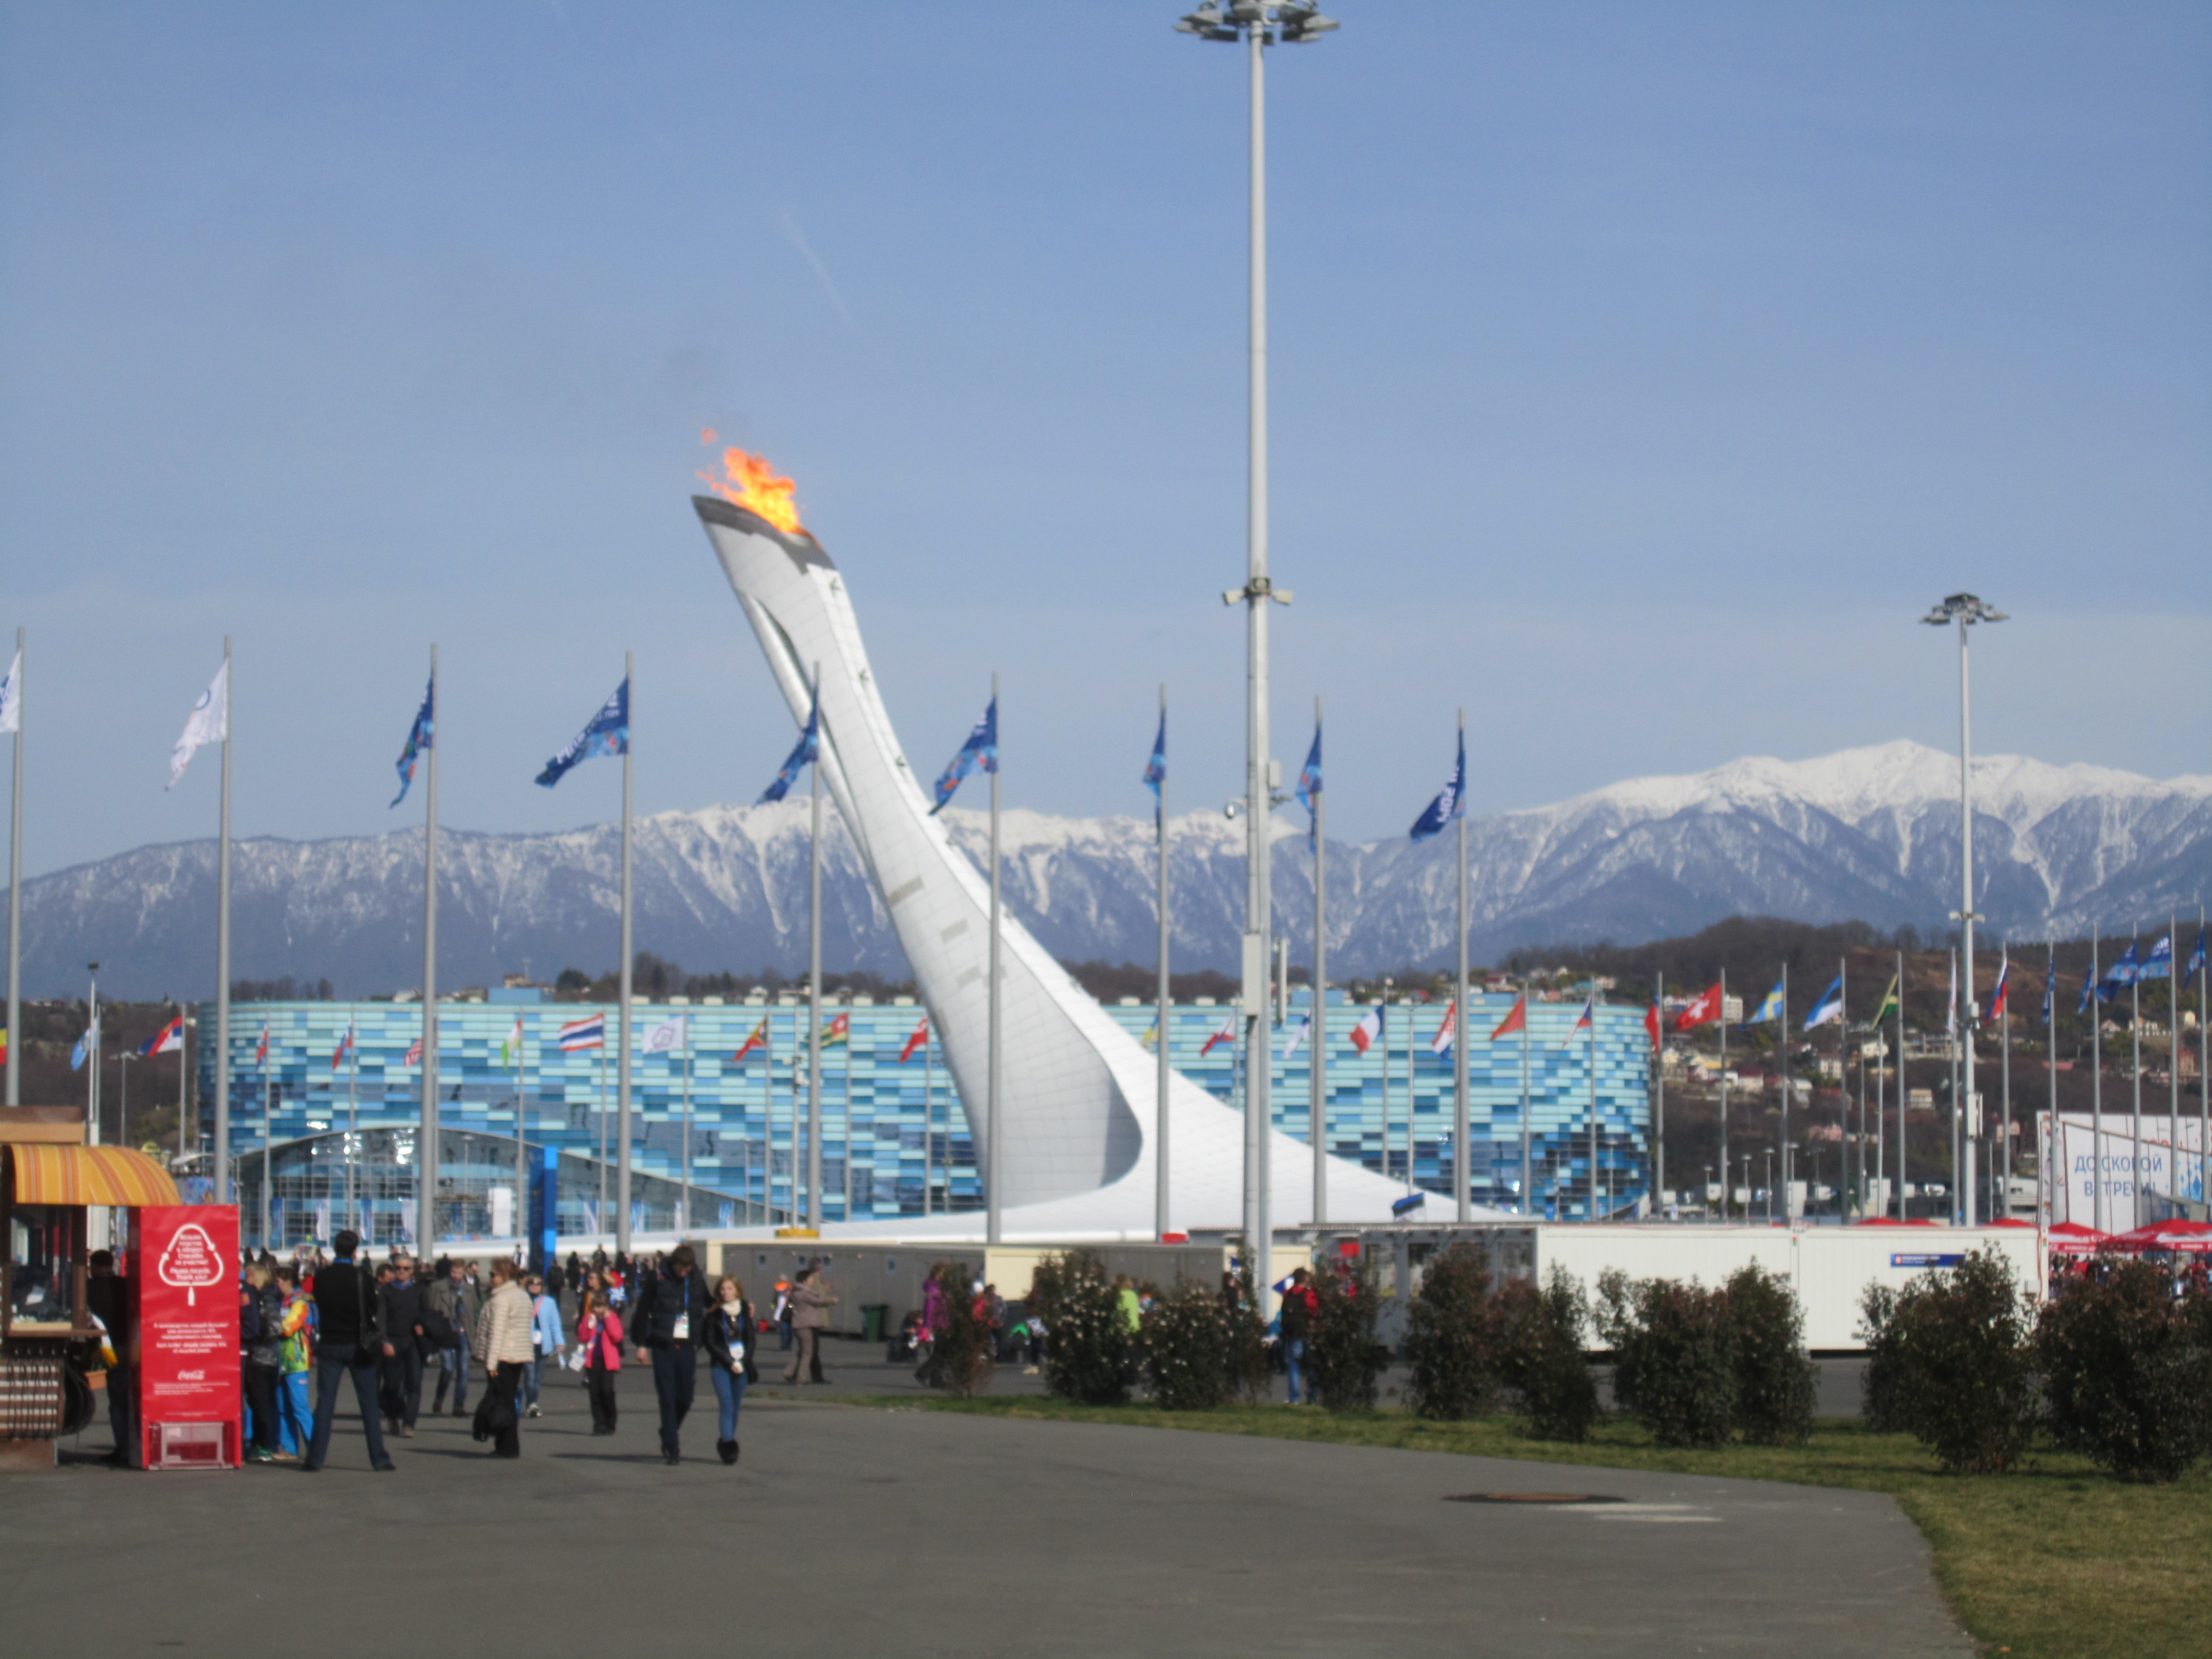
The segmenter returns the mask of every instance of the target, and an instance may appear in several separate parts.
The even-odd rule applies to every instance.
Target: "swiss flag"
[[[928,1040],[929,1026],[928,1018],[925,1016],[909,1036],[900,1054],[898,1064],[907,1063],[916,1051],[923,1047]]]
[[[1662,1045],[1661,1012],[1658,1003],[1655,1000],[1648,1008],[1644,1024],[1655,1052],[1662,1048]]]
[[[1717,1021],[1722,1018],[1723,992],[1721,984],[1717,981],[1679,1014],[1674,1022],[1676,1030],[1686,1030],[1701,1024]]]
[[[1525,993],[1516,1001],[1510,1012],[1492,1033],[1490,1040],[1494,1042],[1501,1037],[1516,1032],[1527,1032],[1527,1000]]]

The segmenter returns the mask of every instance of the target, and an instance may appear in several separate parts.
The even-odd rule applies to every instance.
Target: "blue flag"
[[[1310,842],[1317,846],[1318,815],[1316,799],[1322,792],[1322,728],[1317,722],[1313,741],[1296,786],[1295,799],[1312,814],[1310,824]]]
[[[2045,986],[2042,1000],[2042,1012],[2043,1022],[2047,1028],[2052,1024],[2055,1011],[2055,983],[2056,971],[2047,974]]]
[[[2093,997],[2098,993],[2098,984],[2094,977],[2085,975],[2077,1012],[2077,1018],[2089,1009]]]
[[[434,678],[426,688],[425,697],[413,724],[397,765],[401,787],[391,806],[395,808],[404,800],[410,787],[417,760],[422,752],[433,747],[434,683]]]
[[[994,695],[985,713],[934,784],[934,803],[930,812],[933,816],[950,802],[962,781],[979,764],[985,772],[997,772],[996,699]]]
[[[1162,788],[1166,775],[1165,736],[1166,712],[1163,708],[1154,745],[1141,780],[1156,797],[1156,829],[1162,827],[1163,811]]]
[[[760,797],[756,805],[783,800],[803,768],[818,759],[818,686],[807,721],[797,743],[775,779]]]
[[[2139,974],[2137,944],[2132,940],[2126,951],[2114,961],[2096,987],[2099,999],[2108,1003],[2113,1000],[2118,989],[2136,982]]]
[[[1449,822],[1464,817],[1465,763],[1464,732],[1460,735],[1456,761],[1452,775],[1443,791],[1429,804],[1409,830],[1410,838],[1417,842],[1428,839],[1441,832]]]
[[[2171,935],[2159,938],[2137,972],[2137,979],[2142,981],[2168,979],[2172,972],[2172,939]]]
[[[628,682],[627,677],[579,734],[560,753],[550,759],[535,781],[541,786],[552,788],[574,764],[588,758],[627,754],[629,746]]]
[[[1802,1029],[1808,1032],[1825,1024],[1844,1022],[1844,1017],[1843,980],[1840,975],[1822,994],[1805,1020]]]
[[[2183,976],[2185,982],[2204,971],[2207,966],[2207,932],[2202,928],[2186,964]]]
[[[88,1056],[91,1032],[88,1032],[81,1036],[71,1052],[70,1065],[72,1071],[82,1069]]]

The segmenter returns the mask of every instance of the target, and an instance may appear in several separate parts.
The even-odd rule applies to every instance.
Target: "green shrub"
[[[1555,1264],[1542,1290],[1526,1281],[1511,1281],[1501,1286],[1492,1304],[1501,1379],[1519,1395],[1528,1434],[1538,1439],[1584,1442],[1600,1415],[1598,1395],[1584,1352],[1588,1318],[1582,1286],[1564,1267]]]
[[[933,1348],[933,1362],[942,1376],[944,1388],[958,1398],[972,1398],[989,1390],[995,1370],[994,1340],[988,1322],[975,1316],[972,1270],[957,1262],[937,1264],[928,1276],[938,1282],[945,1297],[945,1324]]]
[[[1306,1375],[1319,1389],[1324,1407],[1334,1413],[1370,1410],[1376,1405],[1379,1377],[1389,1363],[1389,1350],[1375,1339],[1380,1305],[1371,1270],[1363,1256],[1356,1270],[1347,1277],[1324,1265],[1312,1273],[1310,1283],[1317,1296],[1320,1310],[1307,1342]]]
[[[1092,1250],[1075,1250],[1040,1260],[1034,1274],[1030,1298],[1047,1325],[1046,1376],[1049,1392],[1084,1405],[1124,1404],[1138,1374],[1117,1294],[1109,1281],[1102,1259]]]
[[[2014,1284],[2008,1259],[1994,1248],[1968,1252],[1959,1267],[1918,1274],[1892,1297],[1870,1292],[1861,1302],[1869,1361],[1863,1386],[1869,1419],[1876,1426],[1912,1433],[1954,1474],[1999,1474],[2013,1468],[2024,1455],[2032,1432],[2034,1395],[2027,1343],[2029,1297]]]
[[[1411,1369],[1410,1400],[1417,1415],[1450,1421],[1489,1411],[1500,1379],[1496,1320],[1486,1254],[1479,1246],[1455,1244],[1426,1262],[1419,1293],[1407,1304],[1405,1352]]]
[[[2177,1299],[2160,1270],[2140,1260],[2105,1263],[2101,1280],[2078,1284],[2042,1309],[2032,1348],[2043,1373],[2051,1426],[2057,1440],[2123,1478],[2159,1484],[2175,1480],[2212,1449],[2212,1297],[2194,1289]]]
[[[1737,1388],[1732,1332],[1725,1291],[1661,1279],[1632,1281],[1616,1268],[1600,1278],[1601,1332],[1615,1355],[1615,1401],[1633,1414],[1662,1447],[1717,1447],[1728,1442],[1735,1419]]]
[[[1746,1442],[1769,1446],[1799,1446],[1809,1441],[1813,1427],[1817,1369],[1804,1352],[1802,1313],[1788,1280],[1747,1264],[1723,1283],[1735,1376],[1733,1426]]]
[[[1146,1321],[1146,1364],[1154,1400],[1164,1410],[1204,1410],[1225,1404],[1232,1390],[1229,1359],[1231,1322],[1218,1291],[1199,1281],[1185,1279],[1155,1302]]]
[[[1233,1313],[1224,1308],[1225,1371],[1231,1396],[1248,1405],[1266,1404],[1271,1397],[1274,1371],[1273,1355],[1267,1340],[1267,1322],[1260,1310],[1250,1261],[1241,1254],[1235,1273],[1239,1304]]]

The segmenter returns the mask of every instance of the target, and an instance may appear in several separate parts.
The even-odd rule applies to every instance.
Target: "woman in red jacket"
[[[586,1292],[576,1328],[592,1419],[593,1435],[612,1435],[617,1431],[616,1376],[621,1369],[620,1350],[623,1334],[620,1317],[609,1308],[603,1294]]]

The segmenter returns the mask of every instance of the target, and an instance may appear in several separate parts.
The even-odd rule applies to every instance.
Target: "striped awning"
[[[3,1149],[14,1165],[15,1200],[20,1204],[137,1206],[178,1204],[181,1200],[172,1177],[145,1154],[125,1147],[34,1145],[11,1145]]]

